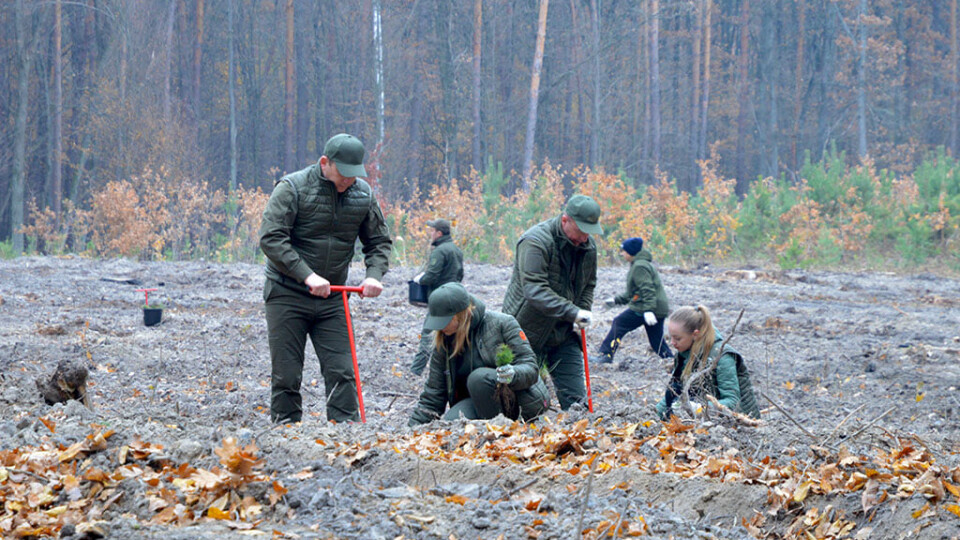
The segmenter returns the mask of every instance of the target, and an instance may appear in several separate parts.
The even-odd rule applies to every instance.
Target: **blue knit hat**
[[[643,246],[643,239],[640,237],[633,237],[627,239],[623,241],[621,245],[621,249],[629,254],[629,255],[634,256],[642,250]]]

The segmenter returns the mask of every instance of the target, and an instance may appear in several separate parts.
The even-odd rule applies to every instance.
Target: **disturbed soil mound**
[[[745,313],[730,343],[747,358],[764,420],[758,428],[719,415],[666,424],[654,420],[653,405],[663,394],[668,366],[651,352],[642,330],[627,335],[614,364],[591,366],[594,413],[576,409],[525,425],[499,418],[489,422],[438,422],[413,431],[405,426],[425,378],[409,372],[425,310],[407,305],[405,282],[416,270],[392,269],[380,299],[351,299],[367,423],[335,426],[324,422],[324,388],[315,354],[309,346],[304,375],[304,423],[274,427],[268,418],[270,369],[262,299],[263,268],[257,264],[163,263],[42,257],[0,261],[0,503],[0,536],[216,538],[261,534],[313,538],[571,538],[579,526],[587,537],[644,535],[663,538],[956,538],[960,533],[960,302],[960,282],[929,275],[857,274],[749,269],[660,269],[672,307],[700,302],[711,309],[717,327],[728,335],[741,309]],[[48,405],[39,391],[62,361],[86,367],[89,409],[76,400]],[[500,308],[510,270],[507,266],[467,265],[465,285],[492,309]],[[601,268],[595,306],[599,323],[587,333],[594,352],[620,309],[606,310],[599,301],[622,290],[625,267]],[[149,297],[165,306],[161,325],[144,327],[141,287],[160,289]],[[352,268],[350,284],[360,283],[362,270]]]

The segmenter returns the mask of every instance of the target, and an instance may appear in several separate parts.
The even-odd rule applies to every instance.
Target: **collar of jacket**
[[[554,237],[558,248],[568,246],[574,249],[587,251],[593,248],[594,243],[592,237],[589,235],[587,241],[582,243],[579,245],[575,245],[563,231],[562,228],[562,216],[557,216],[551,226],[552,234]]]
[[[431,243],[432,246],[438,246],[441,244],[452,241],[452,236],[449,234],[443,234]]]

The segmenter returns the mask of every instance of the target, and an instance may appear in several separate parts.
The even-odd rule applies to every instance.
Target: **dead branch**
[[[894,406],[889,408],[883,413],[872,421],[846,439],[846,443],[852,441],[858,436],[874,425],[893,411],[898,407]]]
[[[855,409],[844,418],[823,440],[824,444],[828,443],[842,426],[855,414],[866,406],[866,404],[862,404]]]
[[[533,485],[539,481],[539,477],[536,477],[531,480],[518,487],[514,488],[507,492],[506,497],[509,498],[520,491],[529,487]]]
[[[809,431],[801,424],[796,420],[783,408],[764,393],[762,391],[758,391],[759,394],[767,400],[807,435],[815,441],[819,445],[821,444],[819,438],[815,435]]]
[[[581,505],[581,509],[577,525],[576,532],[574,536],[576,538],[582,538],[583,522],[592,485],[592,481],[596,467],[597,459],[600,456],[594,456],[593,460],[592,460],[587,480],[587,485],[585,489],[585,493]]]
[[[761,420],[734,411],[722,404],[712,395],[706,395],[708,401],[715,406],[720,414],[735,421],[740,424],[747,426],[754,427],[760,426],[762,424]]]

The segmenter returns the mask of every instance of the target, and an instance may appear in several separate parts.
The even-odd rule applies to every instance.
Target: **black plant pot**
[[[428,295],[427,287],[423,286],[413,280],[408,281],[409,293],[409,304],[422,307],[427,305]]]
[[[145,326],[153,326],[158,324],[161,322],[163,309],[161,308],[149,308],[145,307],[143,310],[143,320]]]

